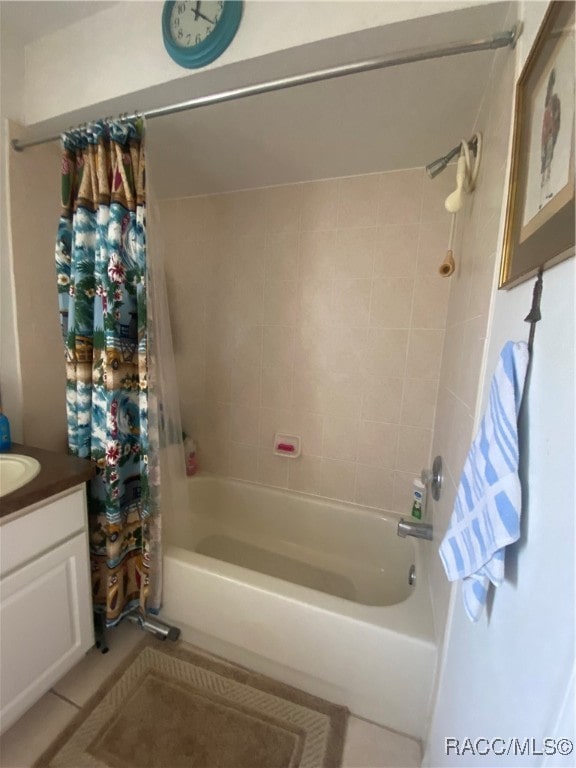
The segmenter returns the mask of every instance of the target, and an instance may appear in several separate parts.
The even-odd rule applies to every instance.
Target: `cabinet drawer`
[[[52,548],[75,533],[83,530],[87,524],[85,486],[81,485],[67,495],[53,500],[34,510],[0,526],[0,576],[6,574],[40,554]]]

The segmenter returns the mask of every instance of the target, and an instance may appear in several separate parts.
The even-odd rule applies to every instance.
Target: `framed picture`
[[[573,255],[575,243],[575,162],[574,157],[575,127],[575,72],[574,3],[554,0],[549,6],[536,39],[517,84],[511,169],[499,287],[508,289],[534,275],[541,266],[551,266]]]

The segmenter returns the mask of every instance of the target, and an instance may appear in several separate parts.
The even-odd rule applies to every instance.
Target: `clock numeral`
[[[180,14],[184,13],[186,10],[186,3],[184,2],[180,2],[182,3],[178,3],[177,8],[177,13]]]
[[[202,37],[201,34],[197,34],[195,40],[196,44],[200,43],[202,41]]]
[[[183,30],[182,29],[178,29],[177,36],[180,41],[183,38],[184,34]]]
[[[180,24],[180,20],[179,16],[176,16],[173,20],[173,25],[175,28],[179,28]]]
[[[189,44],[190,44],[191,40],[191,36],[192,37],[190,33],[189,32],[186,36],[186,43]]]

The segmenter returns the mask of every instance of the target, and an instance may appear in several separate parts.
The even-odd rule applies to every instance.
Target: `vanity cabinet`
[[[94,642],[90,580],[85,486],[81,484],[18,512],[0,524],[0,727],[3,732],[79,661]]]

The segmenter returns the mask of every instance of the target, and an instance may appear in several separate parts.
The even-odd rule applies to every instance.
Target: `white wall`
[[[534,737],[537,747],[547,737],[575,739],[574,716],[574,524],[574,426],[574,365],[575,263],[574,258],[545,272],[542,302],[542,320],[537,327],[532,367],[521,424],[522,481],[525,493],[521,541],[509,550],[506,581],[496,592],[494,600],[478,625],[471,624],[464,613],[459,586],[452,593],[444,659],[424,764],[429,766],[574,765],[576,757],[512,756],[446,754],[445,738],[519,738]],[[527,339],[528,326],[523,320],[531,305],[533,280],[494,295],[481,402],[485,402],[491,377],[502,345],[509,339]],[[525,21],[525,32],[518,49],[517,74],[524,62],[544,12],[546,3],[527,3],[520,7],[520,17]]]
[[[573,259],[545,273],[541,320],[537,329],[528,398],[522,426],[522,450],[526,458],[523,470],[524,486],[527,490],[521,541],[508,555],[508,580],[497,590],[491,610],[477,626],[470,623],[462,609],[460,589],[456,592],[448,639],[447,656],[430,736],[428,766],[462,765],[462,757],[444,755],[444,737],[533,737],[539,739],[553,735],[555,722],[569,688],[574,658],[574,389],[574,317],[575,263]],[[501,346],[508,339],[526,339],[527,325],[522,321],[531,303],[532,282],[496,296],[487,370],[492,373]],[[502,758],[482,756],[476,759],[466,755],[466,765],[502,765]],[[506,759],[506,765],[541,765],[541,758]],[[573,717],[565,716],[565,723],[572,723],[572,731],[557,735],[574,739]],[[574,766],[573,756],[558,765]]]
[[[55,277],[54,246],[61,204],[59,195],[60,181],[61,153],[57,143],[49,143],[18,152],[10,151],[7,164],[9,179],[9,224],[11,239],[13,298],[16,310],[16,334],[18,341],[21,387],[22,416],[21,421],[22,434],[20,441],[28,445],[49,450],[65,451],[67,447],[66,402],[66,374]],[[10,136],[21,138],[21,130],[10,122]]]
[[[3,23],[1,2],[0,4],[0,216],[0,389],[2,397],[2,407],[10,421],[12,438],[16,442],[22,439],[22,397],[19,352],[17,341],[12,262],[12,257],[10,244],[8,178],[8,157],[11,150],[8,144],[9,127],[8,118],[19,120],[21,118],[24,69],[21,53],[8,34]]]

